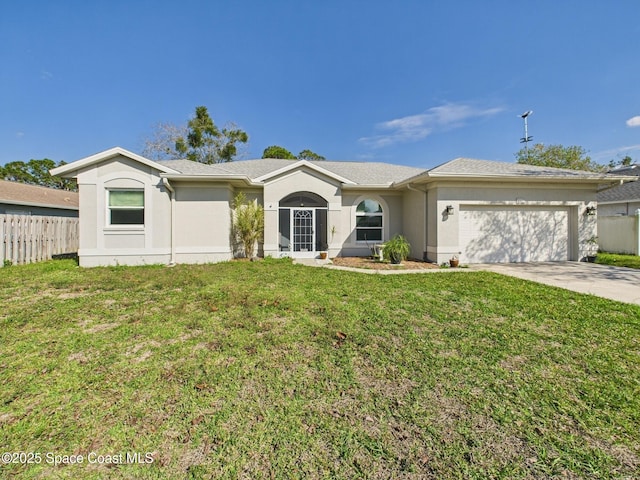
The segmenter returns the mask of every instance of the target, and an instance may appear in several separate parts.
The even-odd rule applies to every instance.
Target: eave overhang
[[[261,187],[265,184],[262,182],[257,182],[245,175],[197,174],[189,175],[191,174],[168,173],[164,173],[159,176],[175,182],[208,182],[227,183],[235,185]]]
[[[610,185],[613,186],[629,181],[629,177],[618,175],[598,174],[585,176],[547,175],[517,175],[493,174],[451,173],[432,173],[427,172],[393,184],[396,187],[401,187],[412,184],[426,184],[444,181],[450,182],[455,181],[496,182],[530,183],[579,184],[592,184],[606,186]]]
[[[73,162],[50,170],[50,174],[54,176],[61,176],[65,178],[71,178],[75,176],[79,170],[98,163],[120,156],[127,158],[154,169],[162,173],[180,173],[175,170],[136,154],[120,147],[114,147],[114,148],[101,152],[95,154]]]

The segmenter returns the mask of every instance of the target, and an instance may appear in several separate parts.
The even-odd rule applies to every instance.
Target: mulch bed
[[[410,260],[406,260],[399,266],[384,262],[380,262],[368,257],[337,257],[330,259],[334,265],[357,268],[380,270],[415,270],[436,269],[440,267],[436,264],[420,261]]]

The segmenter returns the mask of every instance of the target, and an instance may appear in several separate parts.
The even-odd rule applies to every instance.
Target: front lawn
[[[0,451],[33,453],[29,456],[2,457],[0,477],[41,478],[509,478],[635,478],[640,468],[640,308],[486,272],[447,272],[384,276],[306,267],[276,260],[196,266],[79,269],[70,260],[0,269]]]
[[[596,263],[607,265],[611,265],[625,267],[640,269],[640,256],[623,254],[618,254],[602,252],[598,252],[596,259]]]

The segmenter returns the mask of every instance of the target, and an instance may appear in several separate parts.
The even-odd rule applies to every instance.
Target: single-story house
[[[586,241],[596,234],[595,207],[598,188],[618,182],[623,178],[604,174],[462,158],[455,159],[429,170],[387,163],[262,159],[207,165],[186,160],[154,161],[117,147],[53,169],[51,174],[77,178],[80,197],[80,266],[124,264],[195,263],[229,260],[235,255],[231,231],[233,198],[239,191],[265,207],[264,240],[258,250],[265,256],[315,257],[321,251],[328,251],[329,256],[369,256],[371,248],[400,233],[411,243],[411,257],[442,263],[457,254],[462,263],[581,260],[585,255]]]
[[[604,190],[598,193],[597,199],[598,203],[598,214],[602,216],[631,216],[635,215],[636,210],[640,209],[640,181],[638,181],[640,174],[640,165],[636,164],[617,168],[608,172],[611,174],[629,177],[629,182]]]
[[[610,174],[626,176],[631,181],[600,191],[597,196],[598,204],[598,243],[601,250],[609,252],[638,255],[640,254],[640,218],[636,213],[640,208],[640,165],[632,163],[632,165],[620,167],[610,171]]]
[[[78,217],[79,207],[79,196],[77,192],[74,192],[15,182],[0,180],[0,214],[29,215],[73,217]]]

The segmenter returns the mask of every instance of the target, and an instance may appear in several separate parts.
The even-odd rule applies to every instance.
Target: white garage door
[[[471,263],[530,262],[553,261],[563,261],[569,259],[569,213],[566,208],[536,207],[516,206],[518,207],[460,206],[460,243],[462,250],[461,261]]]

